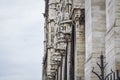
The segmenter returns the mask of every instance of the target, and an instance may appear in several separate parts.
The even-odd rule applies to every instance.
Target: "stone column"
[[[101,50],[104,54],[105,48],[105,39],[106,23],[105,8],[105,0],[85,0],[85,37],[86,41],[85,39],[86,43],[85,41],[86,45],[86,57],[85,72],[85,80],[100,80],[90,71],[92,71],[92,67],[95,67],[95,71],[98,72],[99,72],[99,68],[97,67],[96,63],[98,59],[97,57],[99,57],[101,53]]]
[[[84,69],[85,65],[84,67],[85,61],[85,36],[84,32],[85,34],[84,29],[84,25],[77,25],[76,28],[76,36],[75,40],[76,38],[75,45],[75,80],[84,80]]]
[[[65,63],[65,56],[63,56],[62,63],[62,80],[64,80],[64,73],[65,67],[64,69]]]
[[[60,80],[61,74],[60,76],[61,68],[60,70],[61,66],[59,64],[58,71],[58,80]]]
[[[107,71],[108,72],[110,72],[110,69],[113,69],[115,71],[117,68],[120,72],[120,0],[106,0],[106,10],[107,20],[106,18],[107,24],[106,39],[106,61],[108,62]]]
[[[84,20],[85,16],[84,15],[84,9],[82,9],[78,8],[80,9],[75,9],[74,11],[75,15],[74,13],[75,27],[74,25],[75,29],[75,38],[74,36],[75,40],[74,38],[75,43],[74,41],[75,47],[74,55],[75,57],[74,56],[75,61],[75,66],[74,64],[75,68],[75,77],[74,75],[75,80],[84,80],[84,69],[85,65],[84,67],[85,61],[85,27],[84,22],[85,18]]]
[[[60,24],[61,28],[61,29],[65,37],[63,38],[65,38],[65,42],[66,46],[65,55],[63,57],[63,61],[62,66],[63,64],[62,69],[63,69],[62,72],[63,73],[62,76],[62,80],[70,80],[70,74],[69,76],[70,72],[70,58],[71,44],[70,40],[71,34],[71,20],[63,20],[63,22],[62,20]]]
[[[68,49],[67,62],[67,80],[70,80],[70,59],[71,47],[71,42],[68,42]]]
[[[54,47],[53,49],[54,44],[53,46],[54,42],[54,37],[53,39],[54,34],[55,20],[56,14],[56,10],[54,9],[55,7],[56,0],[49,0],[48,7],[49,5],[48,10],[48,17],[46,25],[47,23],[47,56],[48,54],[47,59],[47,76],[50,75],[51,75],[51,63],[52,55],[54,52]]]

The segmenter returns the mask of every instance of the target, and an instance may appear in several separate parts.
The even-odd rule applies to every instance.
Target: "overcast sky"
[[[43,48],[43,27],[44,19],[42,14],[44,11],[44,0],[0,0],[0,80],[43,80],[41,79],[42,75],[42,66]]]

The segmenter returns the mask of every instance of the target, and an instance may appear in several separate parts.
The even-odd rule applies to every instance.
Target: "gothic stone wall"
[[[106,17],[107,15],[106,20],[107,21],[106,28],[107,28],[106,35],[106,61],[108,62],[107,70],[107,72],[111,71],[109,70],[108,69],[112,69],[114,70],[119,69],[120,71],[120,0],[106,0]]]
[[[85,0],[85,18],[86,16],[85,21],[85,34],[86,38],[85,36],[86,44],[86,57],[85,72],[85,80],[98,80],[98,78],[96,78],[96,76],[90,71],[92,71],[92,67],[94,66],[96,71],[99,72],[98,70],[99,70],[97,66],[96,67],[96,62],[98,58],[97,58],[101,53],[102,50],[104,54],[105,48],[105,37],[106,25],[105,21],[106,23],[105,8],[105,0]]]

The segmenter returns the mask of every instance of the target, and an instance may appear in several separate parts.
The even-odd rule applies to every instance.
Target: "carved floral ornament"
[[[69,13],[67,11],[64,15],[64,20],[69,20]]]
[[[53,71],[49,71],[47,75],[47,78],[52,80],[53,78],[54,80],[55,72]]]
[[[56,64],[59,64],[61,61],[61,54],[56,52],[52,55],[52,62]]]
[[[64,39],[64,34],[61,32],[59,32],[55,35],[57,35],[57,40],[62,39]]]
[[[60,32],[65,32],[66,30],[66,26],[60,26],[59,29]]]
[[[47,78],[50,79],[54,79],[54,78],[56,74],[56,72],[58,68],[58,64],[52,62],[50,65],[50,70],[47,74]]]
[[[51,66],[51,70],[56,71],[58,66],[59,65],[53,62],[49,65]]]
[[[57,52],[61,54],[62,55],[66,54],[65,53],[65,46],[67,45],[63,44],[57,44],[60,46],[57,46],[56,50],[55,48],[55,52]]]

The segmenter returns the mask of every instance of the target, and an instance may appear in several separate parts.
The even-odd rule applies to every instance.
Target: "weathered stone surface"
[[[105,30],[106,32],[105,24],[106,26],[105,22],[106,24],[105,15],[105,1],[103,0],[86,0],[85,4],[86,8],[85,6],[86,10],[86,17],[87,15],[86,20],[87,20],[86,23],[86,34],[85,32],[86,38],[85,37],[86,41],[86,64],[85,69],[86,67],[85,72],[85,80],[97,80],[96,76],[95,76],[91,73],[91,69],[92,67],[96,67],[96,64],[95,66],[97,59],[97,58],[101,53],[102,50],[104,54],[105,46]],[[98,55],[95,55],[96,54]]]
[[[43,80],[53,80],[57,80],[57,75],[59,80],[98,80],[98,78],[91,72],[93,68],[93,66],[96,72],[100,74],[100,70],[97,65],[96,62],[97,62],[101,61],[97,58],[101,55],[101,51],[105,56],[105,61],[103,61],[109,64],[106,67],[106,72],[104,73],[109,73],[111,69],[114,71],[118,69],[120,72],[120,0],[48,0],[50,1],[46,0],[45,24],[45,28],[44,26],[45,32],[45,39],[44,43],[45,47],[44,51],[45,51],[44,61],[43,68],[44,66],[43,73]],[[59,67],[55,70],[55,73],[57,73],[58,71],[58,75],[56,74],[53,76],[49,79],[48,74],[52,74],[51,71],[51,65],[53,56],[56,52],[60,54],[61,58],[60,63],[54,66],[57,67],[55,66]],[[74,28],[76,30],[73,30],[73,26]],[[84,15],[84,11],[85,9],[85,13]],[[68,37],[69,35],[69,39],[67,39]],[[68,40],[68,45],[67,43]]]
[[[107,71],[108,72],[110,72],[108,69],[118,70],[116,69],[120,70],[120,59],[117,58],[120,58],[120,53],[119,55],[120,51],[120,44],[119,46],[120,40],[120,8],[119,10],[120,6],[120,0],[110,0],[106,2],[107,5],[106,6],[107,24],[106,40],[106,61],[109,63],[107,67],[108,68]]]

